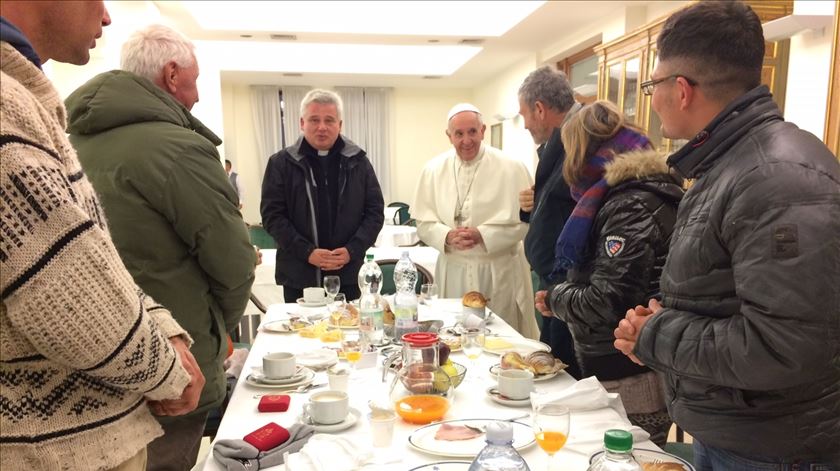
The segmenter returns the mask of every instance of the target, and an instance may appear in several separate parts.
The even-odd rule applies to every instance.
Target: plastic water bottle
[[[414,264],[410,259],[408,251],[403,251],[400,259],[395,266],[394,273],[394,281],[396,288],[396,293],[394,301],[394,310],[395,324],[394,337],[398,342],[404,334],[418,331],[418,319],[417,308],[418,302],[415,287],[418,275],[417,270]]]
[[[360,329],[367,338],[370,343],[374,345],[382,345],[384,334],[383,315],[383,304],[381,300],[380,292],[382,287],[382,272],[379,266],[373,259],[373,254],[366,254],[366,261],[360,269],[358,277],[358,284],[361,292],[360,305]],[[366,319],[372,319],[367,322]]]
[[[589,467],[587,471],[642,471],[642,468],[632,455],[633,447],[633,438],[630,432],[622,430],[613,429],[605,432],[604,437],[604,453],[597,458]]]
[[[526,462],[513,446],[513,432],[511,423],[497,421],[488,424],[486,431],[486,440],[487,444],[483,450],[478,454],[468,469],[470,471],[530,471]]]

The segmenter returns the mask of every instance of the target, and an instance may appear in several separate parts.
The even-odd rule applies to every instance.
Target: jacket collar
[[[758,125],[766,121],[783,119],[777,107],[767,86],[761,85],[746,93],[731,103],[722,111],[700,132],[690,141],[667,159],[668,165],[674,168],[682,175],[687,178],[697,178],[707,171],[723,155],[748,132]]]
[[[363,152],[359,146],[349,139],[342,135],[339,135],[337,142],[342,141],[344,145],[339,152],[341,156],[347,159],[354,157]],[[286,149],[288,153],[295,162],[301,162],[305,156],[303,153],[301,148],[304,142],[304,138],[301,134],[298,138],[295,144]]]
[[[30,42],[23,33],[13,24],[3,17],[0,17],[0,40],[7,42],[37,67],[41,68],[42,63],[40,58]]]
[[[605,172],[604,176],[609,187],[614,187],[624,182],[632,180],[638,180],[657,175],[665,175],[669,174],[669,169],[665,158],[655,150],[647,149],[643,149],[620,154],[615,156],[613,160],[605,166]]]

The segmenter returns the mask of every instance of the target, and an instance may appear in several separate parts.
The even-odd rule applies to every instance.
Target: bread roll
[[[475,308],[485,308],[487,304],[486,298],[480,293],[476,291],[472,291],[465,294],[462,299],[462,304],[465,306]]]

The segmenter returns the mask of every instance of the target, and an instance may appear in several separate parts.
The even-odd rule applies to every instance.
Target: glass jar
[[[437,333],[423,332],[406,333],[402,337],[402,342],[403,346],[402,353],[402,363],[403,369],[411,368],[412,365],[426,365],[432,367],[432,371],[439,366],[439,339]]]

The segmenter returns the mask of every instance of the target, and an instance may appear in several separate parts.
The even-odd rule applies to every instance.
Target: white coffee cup
[[[322,391],[311,395],[308,403],[304,405],[303,412],[304,416],[309,418],[313,423],[327,425],[336,424],[345,420],[349,412],[349,398],[346,392],[330,390],[332,391]]]
[[[373,442],[373,447],[390,447],[393,439],[394,426],[397,416],[393,410],[383,410],[379,409],[368,414],[368,418],[370,425]]]
[[[312,287],[308,288],[303,288],[303,297],[305,302],[310,303],[315,303],[324,302],[326,295],[326,293],[324,289],[320,287]]]
[[[296,359],[294,354],[287,352],[277,352],[266,354],[263,358],[263,373],[267,378],[274,379],[281,379],[288,378],[294,375],[296,371]]]
[[[514,400],[522,400],[530,397],[530,393],[532,392],[534,375],[529,370],[509,369],[499,371],[498,378],[498,390],[500,394]]]
[[[328,381],[330,390],[347,392],[349,381],[349,371],[342,369],[331,369],[327,371]]]

